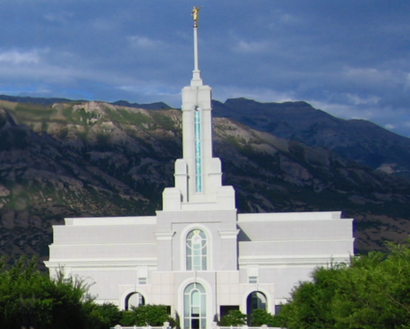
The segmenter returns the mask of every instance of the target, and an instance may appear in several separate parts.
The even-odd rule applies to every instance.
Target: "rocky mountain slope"
[[[229,99],[224,103],[213,101],[214,115],[233,119],[254,129],[267,132],[279,137],[304,143],[311,146],[319,146],[327,148],[342,156],[383,172],[410,178],[410,139],[393,133],[366,120],[345,120],[334,117],[323,111],[316,109],[304,102],[262,103],[243,98]]]
[[[71,100],[63,98],[46,98],[38,97],[22,96],[18,96],[0,95],[0,100],[3,100],[11,102],[22,103],[34,104],[41,105],[52,105],[58,103],[83,102],[87,102],[84,100]],[[138,108],[157,110],[162,109],[171,109],[171,107],[165,103],[161,102],[149,103],[150,104],[129,103],[128,101],[120,100],[109,104],[115,105]]]
[[[57,103],[47,106],[0,101],[0,253],[9,256],[37,254],[42,261],[48,257],[48,245],[52,242],[51,225],[63,223],[63,218],[73,216],[110,216],[154,214],[161,206],[162,188],[173,185],[173,164],[175,159],[181,156],[181,116],[178,110],[149,110],[119,106],[98,102]],[[259,132],[226,118],[214,118],[214,133],[215,155],[222,158],[225,184],[234,186],[237,192],[237,205],[240,212],[275,212],[290,211],[343,210],[345,217],[355,217],[356,249],[361,252],[383,248],[384,240],[399,241],[406,239],[410,228],[408,217],[410,206],[410,183],[345,159],[329,150],[279,138],[265,132]]]

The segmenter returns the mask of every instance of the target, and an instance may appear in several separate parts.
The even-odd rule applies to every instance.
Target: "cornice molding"
[[[154,236],[155,235],[157,240],[172,240],[172,239],[176,232],[174,231],[163,231],[161,232],[154,232]]]
[[[152,267],[157,267],[157,258],[152,260],[146,260],[125,262],[117,261],[118,262],[109,261],[103,262],[105,261],[55,261],[57,260],[49,261],[44,262],[48,268],[68,267],[75,268],[91,267],[92,268],[134,268],[143,266]]]
[[[318,266],[349,262],[349,259],[344,256],[336,257],[304,258],[260,258],[256,257],[252,258],[238,258],[238,264],[241,268],[241,266],[254,265],[265,266],[288,265],[290,266],[295,265],[311,265]]]
[[[235,230],[222,230],[218,231],[219,234],[222,239],[236,239],[236,238],[240,231],[241,230],[237,229]]]

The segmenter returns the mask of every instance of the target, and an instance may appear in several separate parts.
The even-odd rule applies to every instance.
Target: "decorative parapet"
[[[268,327],[267,325],[263,325],[259,327],[251,327],[246,325],[240,326],[229,326],[225,327],[217,326],[215,322],[215,327],[213,324],[212,329],[269,329],[285,329],[287,328],[273,327]]]
[[[109,328],[112,329],[171,329],[170,324],[169,322],[164,322],[163,326],[127,326],[123,326],[119,325],[119,324],[114,327]]]
[[[285,328],[273,327],[269,327],[265,324],[259,327],[255,327],[241,326],[233,327],[235,326],[226,327],[222,327],[218,326],[216,322],[213,322],[211,326],[212,329],[269,329],[287,329]],[[162,327],[150,327],[152,326],[144,327],[139,327],[135,326],[131,327],[123,327],[118,324],[114,327],[109,328],[112,329],[171,329],[170,325],[169,327],[169,322],[164,322],[164,326]]]
[[[218,326],[216,322],[211,323],[211,329],[269,329],[285,329],[287,328],[273,327],[268,327],[267,325],[263,325],[259,327],[250,327],[246,325],[240,326],[232,326],[224,327]],[[133,326],[129,326],[125,327],[120,325],[116,325],[115,327],[111,327],[110,329],[171,329],[170,325],[169,327],[169,322],[164,322],[164,326],[160,327],[156,326],[157,327],[147,326],[141,327]]]

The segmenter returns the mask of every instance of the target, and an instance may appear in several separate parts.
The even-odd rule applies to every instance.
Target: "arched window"
[[[185,288],[184,293],[184,329],[202,329],[206,328],[206,296],[205,291],[202,285],[198,283],[191,283]]]
[[[203,231],[198,229],[194,229],[188,233],[186,240],[186,270],[207,270],[207,240],[206,236]]]
[[[247,298],[247,311],[248,319],[250,319],[250,315],[252,314],[255,309],[261,309],[266,311],[267,307],[267,300],[265,295],[259,291],[255,291],[250,294]]]
[[[131,310],[131,308],[132,306],[137,307],[144,305],[145,305],[145,300],[142,294],[136,292],[128,295],[125,300],[125,310]]]

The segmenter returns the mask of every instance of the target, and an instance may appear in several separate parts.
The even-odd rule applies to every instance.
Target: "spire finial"
[[[191,81],[191,85],[198,85],[196,86],[202,85],[202,80],[200,77],[200,72],[198,66],[198,46],[197,29],[198,25],[197,24],[198,18],[198,14],[199,10],[203,7],[198,7],[194,6],[192,11],[192,15],[194,23],[194,32],[194,64],[193,77]]]
[[[192,15],[194,23],[194,28],[197,28],[198,26],[197,22],[198,20],[198,14],[199,10],[203,7],[198,7],[194,6],[192,11]]]

